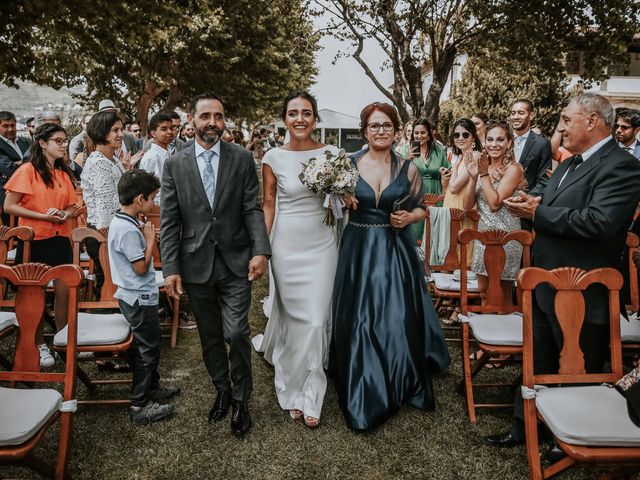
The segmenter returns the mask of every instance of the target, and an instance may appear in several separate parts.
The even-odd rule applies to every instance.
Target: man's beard
[[[200,129],[196,128],[195,131],[197,135],[204,143],[209,144],[215,144],[219,139],[222,135],[223,131],[215,126],[213,127],[207,127]]]

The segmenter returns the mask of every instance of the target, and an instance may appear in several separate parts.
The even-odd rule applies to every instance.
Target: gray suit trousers
[[[217,248],[211,276],[205,284],[183,283],[191,303],[199,332],[205,365],[218,392],[231,392],[233,400],[244,401],[248,400],[252,389],[250,331],[248,316],[251,300],[251,284],[246,277],[238,277],[229,270]],[[226,344],[230,345],[228,353]]]

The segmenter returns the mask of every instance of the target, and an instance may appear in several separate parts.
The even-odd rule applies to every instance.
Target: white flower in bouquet
[[[359,173],[356,167],[346,154],[344,150],[340,150],[337,156],[327,150],[320,156],[311,158],[307,164],[302,164],[303,168],[298,179],[313,192],[326,194],[324,205],[327,210],[325,221],[326,225],[335,225],[335,219],[343,218],[342,208],[345,206],[342,196],[347,195],[354,195]]]

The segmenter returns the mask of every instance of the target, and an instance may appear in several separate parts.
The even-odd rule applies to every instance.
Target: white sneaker
[[[38,346],[40,357],[40,366],[43,368],[50,367],[55,364],[55,360],[46,344],[42,344]]]

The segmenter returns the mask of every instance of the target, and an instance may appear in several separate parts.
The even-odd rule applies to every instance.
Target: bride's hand
[[[357,210],[358,202],[357,198],[353,196],[348,195],[344,195],[342,198],[343,202],[344,200],[345,206],[348,210],[349,209]]]

